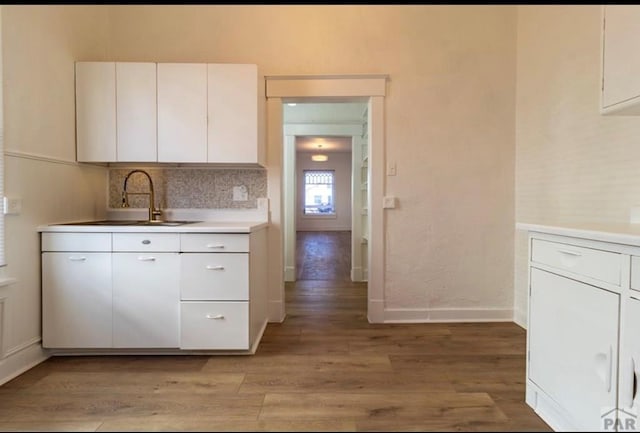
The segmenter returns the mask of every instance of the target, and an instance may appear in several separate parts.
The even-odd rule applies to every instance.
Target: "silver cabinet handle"
[[[225,269],[224,266],[220,266],[208,265],[206,267],[207,270],[223,270]]]
[[[206,317],[207,319],[220,320],[225,318],[224,315],[220,314],[216,315],[207,314]]]
[[[223,249],[226,247],[222,244],[207,244],[206,247],[210,249]]]
[[[71,261],[86,261],[87,259],[86,257],[82,256],[70,256],[69,259]]]
[[[630,371],[630,378],[626,395],[624,404],[628,407],[633,407],[636,391],[637,379],[635,371],[635,362],[633,358],[634,357],[630,357],[628,367]]]
[[[155,261],[156,259],[156,258],[151,256],[147,257],[143,256],[141,256],[137,258],[139,259],[137,260],[142,261]]]

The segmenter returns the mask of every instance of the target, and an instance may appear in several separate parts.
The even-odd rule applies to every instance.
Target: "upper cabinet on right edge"
[[[604,5],[602,13],[602,82],[601,105],[600,109],[602,114],[633,115],[640,115],[640,51],[638,44],[640,40],[640,5]]]

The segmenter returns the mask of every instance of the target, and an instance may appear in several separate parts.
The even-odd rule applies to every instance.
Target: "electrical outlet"
[[[238,186],[233,187],[233,201],[247,201],[248,199],[248,192],[246,186],[242,185]]]
[[[3,204],[4,214],[9,215],[17,215],[21,213],[22,207],[22,202],[21,198],[11,197],[4,197]]]
[[[396,206],[396,197],[394,196],[385,196],[383,199],[383,208],[388,209],[397,207]]]

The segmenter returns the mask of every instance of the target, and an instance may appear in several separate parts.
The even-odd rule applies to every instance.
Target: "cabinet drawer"
[[[610,252],[589,248],[537,239],[532,239],[532,245],[531,258],[532,262],[547,265],[551,267],[567,271],[616,285],[620,285],[621,281],[621,261],[619,253]]]
[[[181,258],[180,287],[182,300],[229,300],[240,301],[248,300],[249,290],[249,258],[247,253],[221,253],[217,254],[205,253],[182,253]]]
[[[181,302],[181,331],[180,348],[197,350],[216,349],[249,349],[249,302]]]
[[[231,234],[213,233],[211,234],[181,234],[181,251],[186,252],[249,252],[249,234]]]
[[[99,252],[111,252],[111,233],[88,233],[82,232],[80,233],[42,233],[42,251],[52,251]]]
[[[170,252],[179,252],[180,243],[179,234],[175,233],[113,233],[113,251],[128,251],[139,252],[150,251],[161,252],[165,251]]]

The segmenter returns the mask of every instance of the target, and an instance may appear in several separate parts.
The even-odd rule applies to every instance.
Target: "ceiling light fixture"
[[[312,161],[319,162],[325,162],[328,160],[328,156],[323,154],[315,154],[311,156]]]
[[[328,160],[328,156],[325,154],[314,154],[311,156],[311,160],[317,162],[325,162]],[[322,144],[318,144],[318,149],[320,152],[322,145]]]

